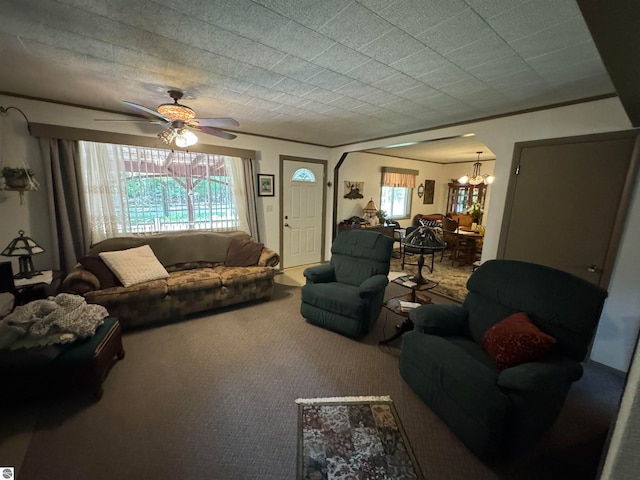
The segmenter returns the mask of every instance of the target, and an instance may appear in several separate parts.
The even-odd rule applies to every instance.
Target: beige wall
[[[363,217],[363,208],[371,197],[380,209],[381,187],[381,167],[388,167],[404,168],[419,171],[416,181],[416,185],[423,183],[426,179],[435,180],[434,204],[423,204],[423,200],[417,194],[417,186],[413,192],[410,217],[398,221],[404,227],[411,225],[411,219],[417,214],[444,213],[447,205],[448,184],[452,178],[458,178],[465,174],[472,172],[475,159],[471,159],[468,163],[444,164],[411,160],[390,156],[373,154],[362,152],[353,152],[348,155],[342,165],[339,172],[337,217],[339,221],[355,216]],[[364,198],[356,200],[344,199],[344,181],[363,181],[365,185],[364,192]],[[489,173],[493,171],[495,161],[482,161],[482,171]],[[489,207],[491,189],[489,186],[485,208]]]

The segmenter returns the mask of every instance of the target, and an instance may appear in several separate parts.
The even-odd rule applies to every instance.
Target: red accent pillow
[[[226,255],[225,266],[234,267],[238,267],[253,266],[257,265],[259,259],[263,248],[263,244],[255,242],[251,240],[237,239],[233,238],[231,241]]]
[[[109,288],[117,286],[122,286],[122,283],[100,257],[95,257],[87,256],[80,259],[79,262],[84,268],[95,275],[99,281],[101,289]]]
[[[513,314],[492,326],[483,336],[481,344],[483,349],[494,359],[499,369],[502,370],[519,364],[537,360],[548,351],[551,346],[556,342],[555,338],[543,332],[534,325],[526,313],[519,312]]]

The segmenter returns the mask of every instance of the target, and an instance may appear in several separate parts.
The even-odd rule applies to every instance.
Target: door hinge
[[[519,175],[520,171],[520,165],[518,164],[515,171],[515,175]]]

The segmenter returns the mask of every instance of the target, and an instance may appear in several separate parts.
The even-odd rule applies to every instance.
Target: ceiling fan
[[[195,130],[229,140],[235,139],[237,136],[220,128],[227,127],[236,127],[240,124],[232,118],[195,118],[196,114],[194,110],[189,107],[178,102],[183,96],[183,92],[176,90],[167,91],[174,102],[159,105],[156,110],[124,100],[124,104],[133,109],[153,117],[144,121],[153,124],[165,125],[168,127],[157,135],[167,144],[174,144],[178,147],[184,148],[196,144],[199,138],[190,130]],[[104,121],[124,121],[122,120],[100,120]],[[143,120],[123,120],[127,121],[141,121]]]

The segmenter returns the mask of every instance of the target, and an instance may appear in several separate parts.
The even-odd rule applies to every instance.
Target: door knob
[[[587,266],[587,271],[590,273],[595,273],[597,270],[597,266],[595,264],[591,264]]]
[[[284,224],[285,227],[289,227],[290,229],[290,225],[287,223]]]

